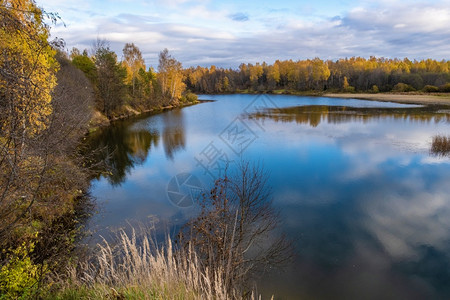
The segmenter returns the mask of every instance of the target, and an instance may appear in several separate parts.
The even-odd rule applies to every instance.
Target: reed
[[[112,243],[105,240],[98,245],[98,249],[88,262],[81,263],[75,268],[70,268],[68,278],[59,281],[64,282],[57,293],[52,295],[51,299],[203,299],[240,299],[245,298],[235,289],[227,289],[225,285],[224,273],[221,269],[211,272],[204,268],[196,253],[191,248],[185,249],[177,249],[169,238],[163,246],[158,246],[148,232],[138,238],[134,229],[128,234],[122,229],[117,234],[117,243]],[[256,299],[252,292],[247,298]]]
[[[446,136],[439,135],[432,137],[432,142],[430,152],[435,155],[442,156],[450,156],[450,136]]]

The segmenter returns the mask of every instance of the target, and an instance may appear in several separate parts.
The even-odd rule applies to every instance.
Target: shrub
[[[430,93],[439,92],[439,88],[435,86],[431,85],[426,85],[423,89],[424,92]]]
[[[447,84],[442,85],[439,87],[439,91],[444,92],[450,92],[450,83],[445,83]]]
[[[185,96],[187,101],[187,102],[192,103],[194,103],[198,101],[198,96],[196,94],[189,92],[188,93],[187,92]]]
[[[34,250],[34,242],[27,245],[24,242],[21,246],[11,251],[11,253],[7,255],[7,262],[0,270],[0,300],[13,299],[30,299],[38,293],[40,279],[45,275],[46,266],[33,264],[29,255]]]
[[[415,89],[410,85],[403,83],[399,83],[395,85],[392,91],[397,92],[408,92],[415,91]]]
[[[198,96],[196,94],[189,92],[187,93],[181,97],[180,102],[183,103],[197,103],[198,101]]]
[[[350,93],[354,93],[355,91],[355,87],[351,86],[348,86],[344,88],[344,92]]]
[[[373,85],[372,90],[373,93],[378,93],[379,91],[379,89],[377,85]]]

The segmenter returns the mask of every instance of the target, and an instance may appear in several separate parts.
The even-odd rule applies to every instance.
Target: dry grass
[[[437,135],[432,138],[431,150],[429,151],[433,154],[440,156],[450,156],[450,136],[445,136]]]
[[[224,282],[224,273],[220,270],[212,274],[202,267],[202,263],[192,249],[184,250],[176,249],[169,238],[164,247],[158,247],[151,237],[147,234],[141,237],[137,238],[134,228],[129,235],[124,230],[118,231],[118,242],[114,245],[104,240],[102,244],[98,245],[98,250],[90,261],[70,270],[69,278],[65,280],[61,290],[50,298],[57,299],[205,299],[243,299],[236,290],[226,288]],[[252,294],[250,298],[255,298]]]
[[[441,94],[437,95],[421,94],[403,93],[378,93],[374,94],[360,93],[349,94],[343,93],[327,93],[322,96],[333,98],[347,98],[378,101],[391,102],[403,103],[410,104],[415,104],[428,105],[432,104],[439,105],[450,105],[450,94],[446,93]]]

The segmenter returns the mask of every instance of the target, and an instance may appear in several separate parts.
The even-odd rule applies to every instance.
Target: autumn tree
[[[23,185],[30,174],[38,174],[45,169],[45,161],[27,156],[31,150],[29,143],[48,127],[49,119],[52,112],[51,93],[56,84],[56,78],[55,74],[58,68],[58,64],[54,58],[55,52],[47,41],[49,37],[49,27],[43,23],[43,12],[31,1],[0,1],[0,133],[0,233],[0,237],[17,224],[28,212],[35,202],[36,196],[36,187],[40,181],[32,180]]]
[[[257,89],[258,85],[260,79],[263,74],[263,67],[258,63],[254,64],[256,65],[249,64],[248,67],[250,79],[250,81],[253,87]]]
[[[267,73],[268,87],[270,90],[276,88],[276,87],[280,80],[280,73],[278,64],[274,64],[274,65],[268,67]]]
[[[230,90],[230,82],[228,77],[226,76],[224,76],[223,81],[223,91],[225,92],[229,92]]]
[[[2,132],[14,139],[13,143],[18,145],[25,136],[31,136],[45,129],[47,119],[51,112],[51,92],[56,84],[56,79],[55,75],[58,65],[54,58],[55,52],[47,41],[49,37],[49,29],[42,21],[42,11],[31,1],[2,1],[0,5],[0,14],[1,18],[0,25],[0,93],[2,99],[1,110]]]
[[[123,62],[125,67],[127,71],[127,76],[126,80],[129,85],[131,85],[131,93],[132,97],[136,97],[136,89],[137,81],[142,77],[139,72],[142,68],[145,72],[145,68],[146,69],[143,57],[141,52],[137,46],[132,43],[126,43],[123,49]]]
[[[344,76],[343,82],[343,86],[342,86],[344,91],[348,89],[349,87],[349,85],[348,80],[346,76]]]
[[[327,64],[319,58],[316,58],[310,62],[310,70],[311,68],[310,75],[312,82],[315,85],[316,89],[323,89],[321,86],[327,81],[331,73],[329,69]]]
[[[75,162],[75,147],[81,135],[85,133],[91,113],[92,95],[87,78],[60,55],[61,65],[55,57],[57,44],[48,42],[49,36],[49,28],[43,21],[44,17],[52,16],[36,6],[34,2],[29,0],[0,2],[0,249],[0,267],[3,281],[5,273],[7,281],[0,282],[0,299],[12,284],[13,294],[8,295],[15,299],[31,298],[30,291],[39,288],[41,279],[48,270],[54,270],[56,264],[63,268],[63,262],[68,259],[53,259],[58,255],[57,248],[66,249],[66,253],[72,249],[68,246],[74,238],[70,229],[79,226],[72,222],[73,227],[60,223],[64,216],[74,216],[75,204],[86,188],[85,173]],[[17,249],[28,249],[16,259],[28,262],[26,267],[13,269],[8,274]],[[32,285],[22,285],[14,281],[31,278]],[[54,235],[59,230],[60,235]]]
[[[174,104],[178,102],[182,95],[185,89],[185,85],[183,81],[183,71],[182,64],[170,55],[167,49],[165,49],[159,54],[158,77],[158,81],[160,86],[163,99],[167,99],[169,104]]]

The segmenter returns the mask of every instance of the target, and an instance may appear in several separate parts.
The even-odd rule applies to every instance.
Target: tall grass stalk
[[[450,136],[446,136],[438,135],[432,138],[431,150],[431,153],[440,156],[450,156]]]
[[[138,238],[134,228],[129,235],[123,229],[117,233],[117,243],[113,244],[105,240],[98,246],[98,250],[89,261],[71,269],[68,277],[57,296],[51,297],[59,299],[100,299],[104,298],[115,299],[243,299],[237,289],[227,289],[225,283],[224,269],[211,272],[203,266],[195,252],[189,247],[185,249],[177,249],[169,238],[163,246],[158,246],[147,232]],[[255,299],[252,293],[250,298]]]

